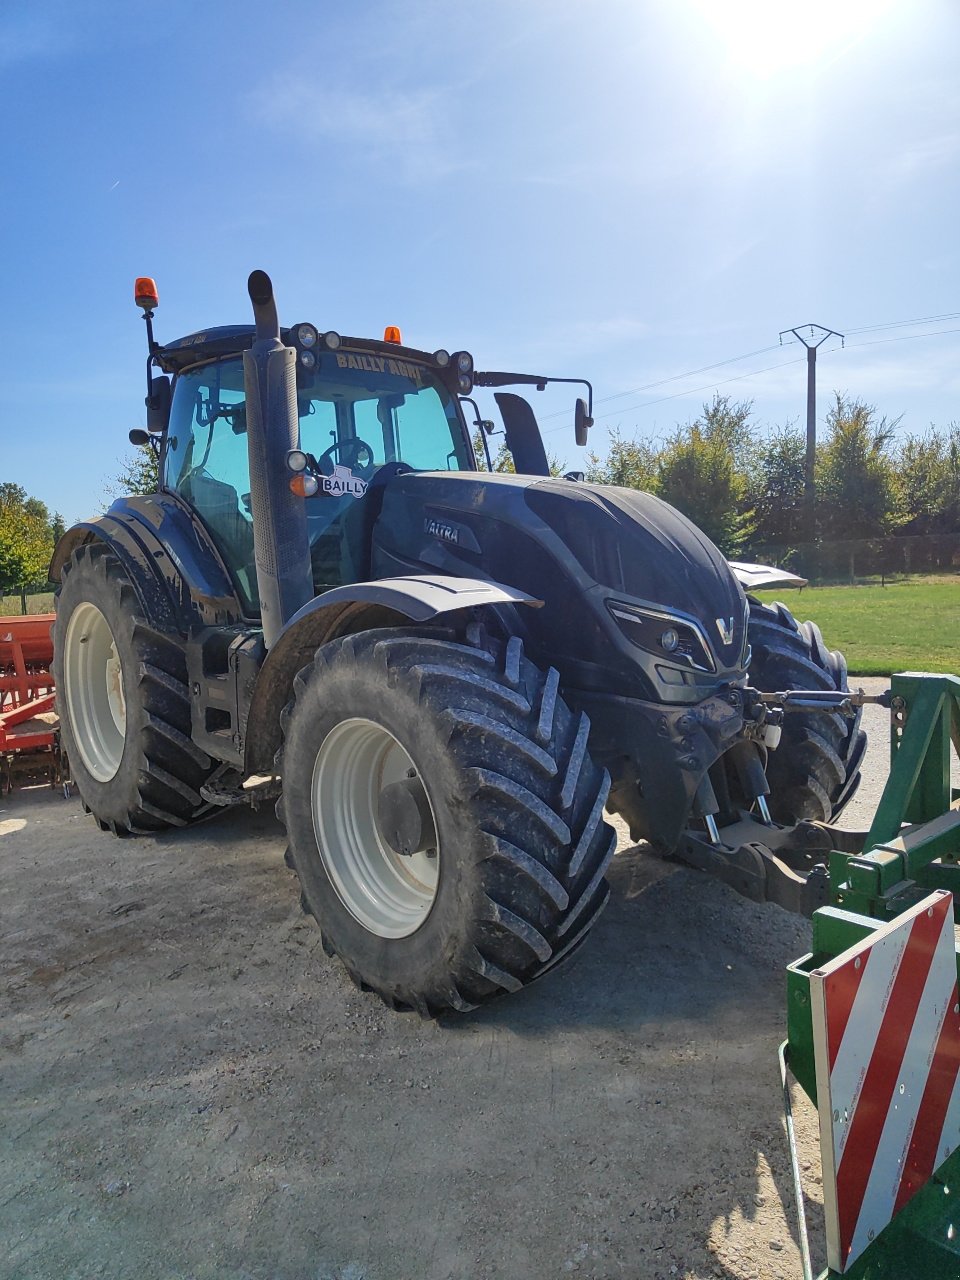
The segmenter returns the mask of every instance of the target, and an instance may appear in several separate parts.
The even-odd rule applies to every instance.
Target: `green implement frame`
[[[812,952],[787,967],[788,1037],[781,1053],[788,1132],[793,1147],[786,1068],[816,1106],[817,1094],[810,975],[940,888],[954,893],[954,920],[960,919],[960,792],[951,787],[951,762],[960,755],[960,678],[906,672],[892,677],[891,771],[861,854],[831,851],[829,865],[831,906],[813,913]],[[841,1275],[860,1280],[956,1280],[960,1273],[960,1146]],[[805,1275],[811,1276],[798,1168],[794,1161]],[[839,1278],[841,1273],[829,1270],[822,1277]]]

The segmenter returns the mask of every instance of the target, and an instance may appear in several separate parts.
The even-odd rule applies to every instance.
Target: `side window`
[[[181,373],[176,381],[164,457],[164,486],[177,492],[195,510],[211,534],[236,584],[245,612],[257,613],[257,600],[242,364],[240,360],[230,360]]]

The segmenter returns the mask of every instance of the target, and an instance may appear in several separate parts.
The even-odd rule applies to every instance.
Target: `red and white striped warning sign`
[[[960,1019],[952,899],[950,892],[938,891],[810,975],[829,1266],[842,1274],[960,1143]]]

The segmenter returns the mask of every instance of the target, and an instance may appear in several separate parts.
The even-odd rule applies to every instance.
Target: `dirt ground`
[[[775,908],[756,906],[699,873],[656,860],[624,840],[612,867],[612,903],[574,963],[523,993],[440,1025],[387,1011],[374,996],[359,993],[321,949],[314,922],[300,912],[295,877],[283,864],[284,837],[272,814],[229,813],[182,833],[121,841],[101,833],[74,798],[31,787],[0,803],[0,1277],[21,1280],[209,1280],[443,1280],[595,1278],[773,1280],[800,1275],[776,1051],[784,1032],[784,965],[807,949],[809,925]],[[871,812],[887,769],[887,713],[868,708],[871,747],[861,796],[844,821],[856,826]],[[809,1190],[819,1196],[813,1111],[804,1103],[799,1120]],[[815,1262],[823,1257],[814,1210]]]

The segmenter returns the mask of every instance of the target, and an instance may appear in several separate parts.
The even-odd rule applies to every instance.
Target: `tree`
[[[903,496],[892,451],[895,430],[900,420],[876,419],[876,409],[858,400],[850,400],[841,393],[835,393],[835,402],[827,416],[827,439],[818,449],[816,467],[818,533],[821,538],[852,539],[876,537],[892,532],[903,522]]]
[[[516,469],[512,455],[506,444],[505,440],[501,439],[495,454],[492,454],[492,468],[493,472],[516,474]],[[487,471],[487,459],[480,428],[474,434],[472,442],[478,470]],[[566,469],[565,463],[547,451],[546,457],[550,475],[555,477],[563,475]]]
[[[746,509],[747,484],[744,476],[736,468],[732,451],[722,432],[708,433],[699,421],[677,431],[659,457],[657,491],[660,497],[678,509],[690,519],[728,556],[735,555],[742,547],[752,529],[751,515]]]
[[[712,403],[703,405],[703,411],[696,423],[706,440],[721,442],[731,454],[735,468],[747,477],[756,463],[757,453],[757,442],[755,429],[749,420],[753,409],[753,401],[731,403],[730,398],[715,393]]]
[[[159,465],[158,458],[151,445],[142,445],[120,460],[121,470],[107,483],[106,492],[110,499],[125,495],[142,495],[158,493],[159,488]]]
[[[654,491],[657,481],[657,467],[658,453],[648,441],[623,438],[618,427],[610,431],[610,447],[605,459],[591,451],[588,455],[586,479],[594,483],[609,484],[649,491]]]
[[[758,446],[756,464],[751,484],[752,490],[751,499],[756,525],[757,542],[784,547],[798,543],[803,539],[805,436],[796,426],[788,425],[777,429]]]
[[[47,581],[48,568],[54,545],[53,533],[47,507],[38,499],[29,497],[21,486],[11,482],[2,482],[0,486],[0,595],[12,592],[20,592],[22,612],[26,612],[26,592],[44,587]]]
[[[926,437],[908,437],[901,447],[896,467],[901,481],[906,521],[904,531],[913,534],[948,533],[956,531],[960,525],[960,424],[953,423],[946,432],[933,428]]]

